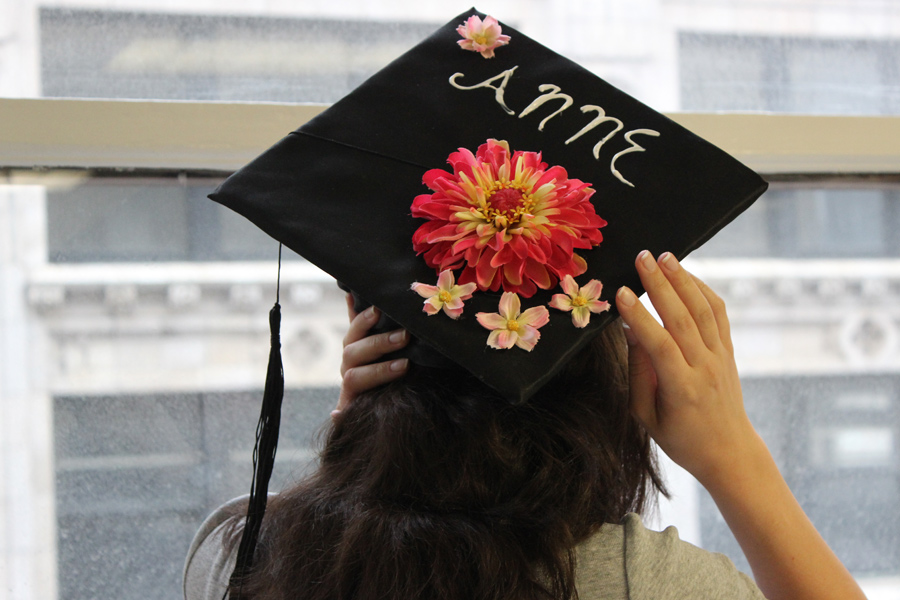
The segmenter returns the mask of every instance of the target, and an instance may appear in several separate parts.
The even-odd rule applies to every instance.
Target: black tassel
[[[256,433],[256,440],[253,455],[253,476],[246,519],[234,569],[229,582],[230,600],[239,600],[242,596],[241,589],[244,579],[251,569],[267,503],[268,487],[274,464],[278,440],[284,388],[284,377],[281,353],[280,334],[281,311],[279,301],[280,290],[276,294],[276,301],[269,314],[271,345],[262,405]],[[278,285],[280,289],[281,247],[279,247],[279,270]]]

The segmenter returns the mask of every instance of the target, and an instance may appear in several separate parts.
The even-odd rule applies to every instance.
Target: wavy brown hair
[[[475,379],[458,372],[413,367],[403,379],[357,397],[328,433],[318,470],[293,488],[270,499],[254,567],[241,586],[241,598],[325,600],[398,600],[402,599],[489,600],[566,599],[575,597],[575,545],[594,534],[603,523],[618,522],[630,511],[640,511],[657,490],[662,489],[649,439],[630,415],[628,406],[627,349],[618,320],[573,359],[563,372],[525,404],[513,406]]]

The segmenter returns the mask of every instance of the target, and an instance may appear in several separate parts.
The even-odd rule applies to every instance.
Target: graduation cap
[[[669,251],[681,259],[747,208],[768,185],[755,173],[719,149],[550,49],[472,9],[457,17],[227,179],[210,198],[247,217],[268,234],[324,270],[414,336],[408,351],[413,364],[449,364],[465,369],[513,403],[524,402],[618,315],[602,309],[622,284],[643,293],[632,261],[640,250]]]

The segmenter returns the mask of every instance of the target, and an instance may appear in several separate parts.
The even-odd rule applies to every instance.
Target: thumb
[[[625,333],[628,343],[629,359],[630,408],[632,413],[645,428],[650,432],[654,431],[657,420],[656,407],[657,377],[648,353],[637,341],[630,329],[626,327]]]

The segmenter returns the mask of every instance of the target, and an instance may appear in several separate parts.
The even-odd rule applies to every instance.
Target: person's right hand
[[[663,253],[658,262],[646,251],[637,256],[636,265],[643,286],[663,322],[662,327],[626,287],[617,293],[617,308],[629,328],[631,409],[635,416],[666,454],[706,485],[720,476],[728,476],[733,457],[750,447],[756,433],[745,412],[724,303],[712,290],[685,270],[671,253]]]
[[[353,310],[352,296],[347,293],[347,303],[350,325],[343,342],[342,364],[340,370],[342,381],[338,403],[332,417],[338,414],[347,407],[358,394],[397,379],[408,370],[408,359],[396,359],[391,361],[375,362],[384,355],[402,348],[410,341],[408,331],[401,329],[368,337],[368,331],[377,323],[380,313],[373,305],[358,314]]]

